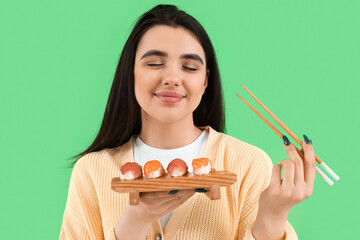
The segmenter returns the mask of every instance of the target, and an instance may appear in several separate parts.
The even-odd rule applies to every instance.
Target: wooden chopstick
[[[302,142],[288,127],[284,124],[263,104],[242,84],[240,85],[257,101],[270,116],[286,131],[302,148]],[[324,161],[320,160],[316,155],[316,161],[320,164]]]
[[[255,95],[250,92],[243,84],[240,85],[259,103],[263,108],[285,131],[302,147],[302,141],[284,124],[263,104],[262,104],[260,100],[257,99]],[[335,172],[322,161],[319,157],[315,155],[315,158],[318,163],[335,179],[338,181],[340,178]]]
[[[303,146],[301,140],[284,124],[263,104],[242,84],[240,85],[251,95],[276,122],[294,139],[300,146]],[[268,121],[259,113],[248,103],[238,94],[236,95],[257,114],[281,139],[284,135],[279,131]],[[333,177],[337,180],[339,180],[340,179],[338,175],[329,168],[319,157],[315,155],[315,158],[318,163]],[[327,177],[326,175],[322,173],[320,169],[317,168],[317,172],[331,185],[333,185],[329,183],[333,181],[325,179],[324,176]],[[295,147],[303,159],[303,155],[302,152],[298,149]],[[322,174],[324,175],[323,177]]]
[[[269,127],[281,138],[282,138],[283,134],[278,130],[268,121],[259,113],[246,101],[238,94],[237,95],[238,97],[254,111]],[[316,166],[316,171],[329,185],[333,185],[333,182],[317,167]],[[302,152],[294,145],[295,148],[299,154],[302,159],[304,159],[304,156]]]

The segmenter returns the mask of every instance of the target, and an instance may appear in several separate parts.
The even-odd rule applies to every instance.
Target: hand
[[[136,213],[143,219],[151,222],[165,215],[174,209],[178,207],[190,198],[195,192],[192,188],[191,190],[180,190],[174,194],[169,194],[169,191],[159,192],[146,192],[140,193],[140,198],[139,205],[135,206],[128,206],[135,208],[134,211]]]
[[[194,190],[181,190],[174,194],[169,194],[169,192],[158,192],[140,193],[140,198],[139,205],[129,205],[118,222],[115,228],[115,239],[145,239],[148,230],[152,222],[157,219],[163,216],[172,210],[178,207],[191,197],[195,192]]]
[[[294,145],[290,143],[290,142],[285,135],[283,144],[290,159],[285,159],[280,162],[281,165],[277,164],[273,166],[271,181],[268,187],[261,193],[259,201],[259,212],[261,210],[273,216],[285,217],[293,206],[312,196],[314,182],[315,178],[316,170],[315,156],[312,143],[307,144],[304,139],[301,151],[304,155],[304,159],[302,159],[296,150]],[[281,179],[281,166],[283,167],[283,179]],[[285,142],[287,142],[291,145],[286,145]],[[304,138],[308,138],[304,134]]]

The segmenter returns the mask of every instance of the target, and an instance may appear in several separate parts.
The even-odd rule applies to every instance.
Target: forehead
[[[158,25],[149,29],[142,37],[138,45],[136,53],[136,58],[140,58],[142,54],[149,50],[160,50],[168,53],[170,57],[177,57],[185,53],[195,53],[204,59],[205,55],[204,51],[200,43],[194,35],[188,30],[182,27],[175,28],[170,26],[162,25]]]

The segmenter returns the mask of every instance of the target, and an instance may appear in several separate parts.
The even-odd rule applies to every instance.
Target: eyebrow
[[[151,56],[155,56],[168,57],[168,54],[162,51],[158,50],[149,50],[142,56],[140,60],[147,57]],[[196,54],[184,54],[179,57],[182,59],[190,59],[195,60],[203,64],[203,62],[200,56]]]

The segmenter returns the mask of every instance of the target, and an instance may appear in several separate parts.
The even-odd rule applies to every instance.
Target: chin
[[[175,110],[177,109],[168,109],[166,110],[160,110],[156,112],[155,111],[153,115],[152,113],[152,117],[156,119],[161,122],[168,123],[173,123],[178,122],[185,118],[190,114],[177,111]]]
[[[142,110],[142,115],[143,117],[145,113],[145,118],[150,120],[151,119],[168,124],[173,123],[179,122],[185,119],[190,117],[192,118],[193,111],[191,111],[192,109],[185,111],[184,110],[186,109],[178,108],[150,108],[146,110]]]
[[[170,115],[163,116],[159,116],[159,115],[155,117],[158,121],[166,123],[172,123],[181,121],[184,117],[178,115],[176,116],[168,116]]]

